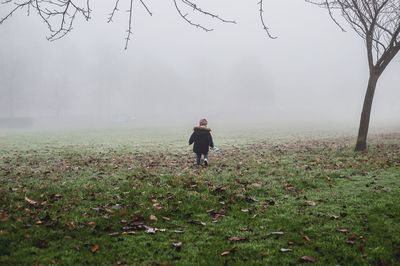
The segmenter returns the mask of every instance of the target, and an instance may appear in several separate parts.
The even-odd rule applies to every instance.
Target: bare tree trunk
[[[371,72],[366,93],[364,100],[363,107],[361,115],[359,130],[358,135],[355,151],[366,151],[367,149],[367,138],[370,120],[370,116],[373,100],[376,87],[378,80],[380,76],[379,74],[372,72]]]

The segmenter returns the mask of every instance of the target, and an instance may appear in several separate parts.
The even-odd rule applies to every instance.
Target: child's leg
[[[200,165],[201,161],[201,154],[196,154],[196,164],[199,165]]]
[[[204,154],[204,161],[205,165],[208,165],[208,153]]]

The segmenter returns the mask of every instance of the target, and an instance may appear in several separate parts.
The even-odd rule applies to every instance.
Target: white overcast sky
[[[20,12],[0,26],[0,116],[22,116],[51,117],[57,114],[62,117],[85,117],[99,120],[112,117],[133,116],[141,123],[175,123],[192,124],[202,117],[206,117],[215,123],[247,123],[254,122],[267,125],[357,126],[368,77],[365,48],[363,41],[346,25],[348,32],[344,33],[330,20],[327,11],[298,0],[265,0],[265,19],[273,34],[279,37],[275,40],[270,40],[262,29],[258,11],[258,0],[199,0],[195,2],[204,9],[212,11],[224,18],[237,20],[237,25],[221,23],[211,18],[190,13],[193,20],[215,29],[207,33],[192,27],[183,21],[176,12],[172,0],[148,0],[148,5],[154,14],[151,18],[136,0],[133,17],[133,38],[127,51],[123,50],[128,20],[127,13],[128,1],[120,0],[121,7],[112,24],[105,23],[113,7],[112,1],[92,1],[93,17],[88,23],[82,20],[76,21],[73,31],[65,38],[55,42],[47,42],[47,27],[34,13],[27,17],[25,12]],[[400,59],[398,55],[382,76],[377,89],[372,114],[372,126],[400,126],[400,120]],[[5,6],[0,6],[0,17],[6,12]],[[11,111],[10,100],[13,104]]]

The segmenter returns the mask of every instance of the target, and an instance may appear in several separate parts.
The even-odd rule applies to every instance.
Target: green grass
[[[262,131],[239,134],[228,132],[214,134],[215,141],[221,149],[221,153],[211,154],[209,168],[197,168],[193,166],[194,158],[186,143],[189,132],[133,130],[99,130],[88,133],[83,131],[59,132],[2,132],[0,136],[0,264],[5,265],[88,265],[114,265],[118,264],[139,265],[300,265],[302,256],[314,256],[316,265],[400,265],[400,134],[372,135],[369,153],[364,154],[352,152],[354,137],[306,134],[301,136],[270,134]],[[229,241],[230,237],[242,237],[242,241]],[[181,249],[172,244],[182,242]],[[292,251],[281,252],[282,247]],[[30,204],[25,197],[36,202]]]

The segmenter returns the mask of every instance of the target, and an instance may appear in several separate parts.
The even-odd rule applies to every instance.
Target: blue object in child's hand
[[[221,150],[217,147],[215,146],[212,148],[210,149],[215,153],[221,152],[219,151]]]

